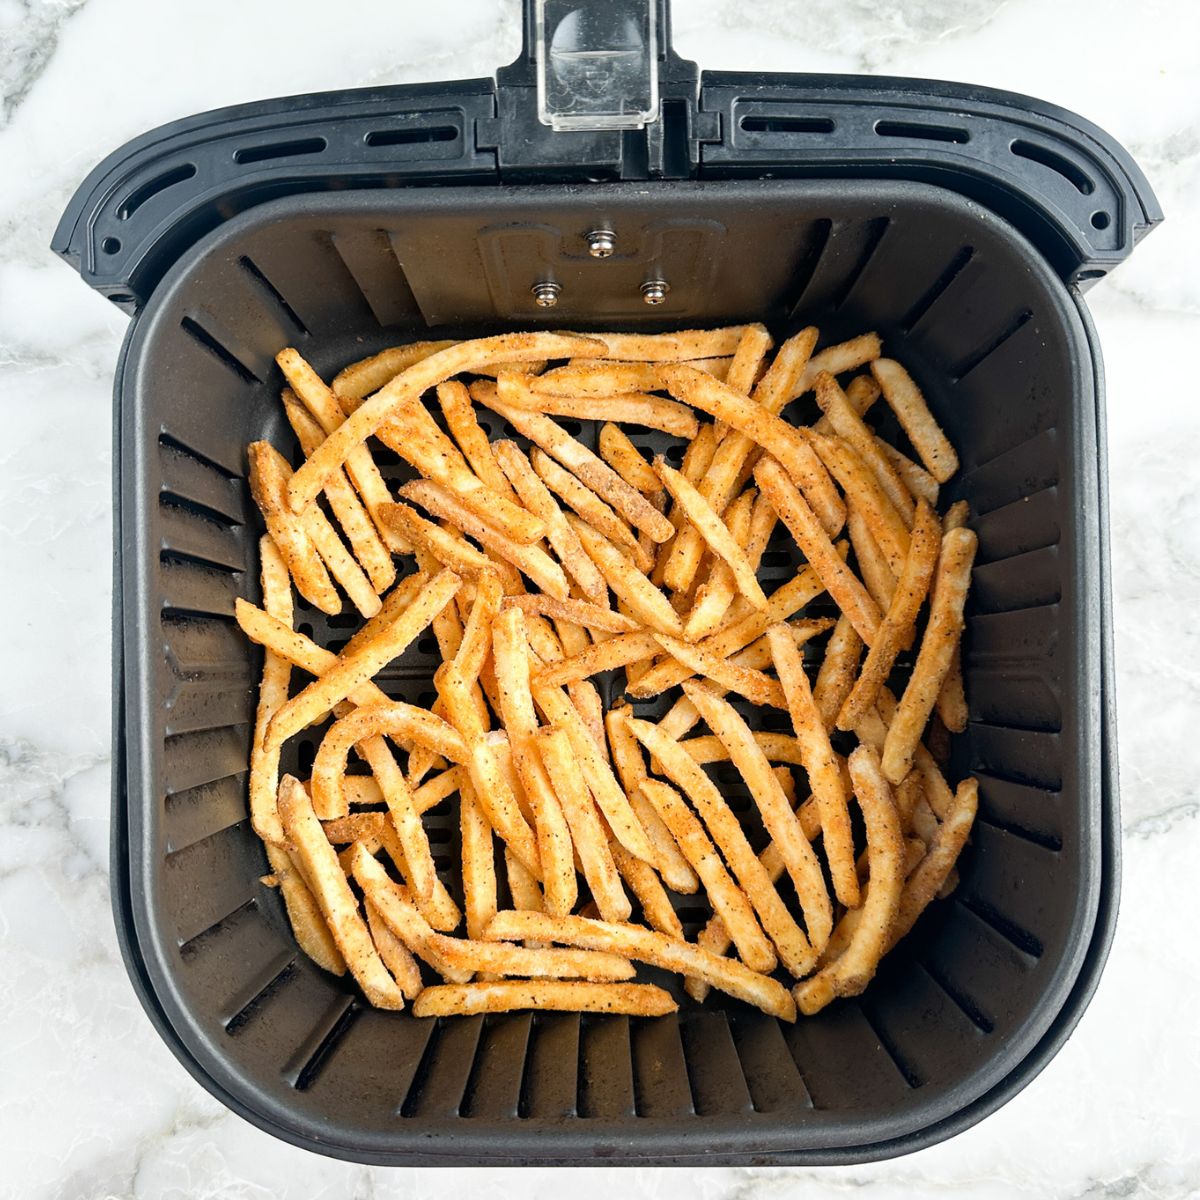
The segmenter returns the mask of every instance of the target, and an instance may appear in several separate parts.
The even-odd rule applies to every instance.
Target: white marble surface
[[[47,252],[53,225],[76,184],[99,157],[143,129],[174,117],[236,101],[308,90],[481,74],[514,56],[518,38],[515,0],[446,0],[435,6],[361,0],[186,4],[151,0],[0,0],[0,626],[5,632],[0,685],[0,1166],[0,1195],[37,1198],[387,1198],[456,1195],[468,1182],[459,1171],[373,1170],[329,1161],[279,1144],[227,1112],[189,1079],[152,1032],[126,981],[110,923],[106,876],[109,756],[110,384],[125,320]],[[1200,1196],[1200,913],[1195,864],[1200,861],[1197,592],[1200,585],[1200,427],[1193,356],[1200,341],[1200,10],[1189,0],[760,0],[676,0],[677,47],[708,67],[884,72],[970,80],[1036,94],[1090,116],[1134,151],[1170,218],[1121,271],[1090,295],[1108,366],[1125,867],[1122,923],[1103,983],[1077,1034],[1040,1079],[1002,1111],[955,1141],[890,1164],[839,1170],[643,1172],[474,1172],[468,1183],[481,1196],[600,1197],[614,1187],[660,1197],[903,1196]]]

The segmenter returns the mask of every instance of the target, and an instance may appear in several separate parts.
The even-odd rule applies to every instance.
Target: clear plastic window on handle
[[[538,113],[541,122],[557,130],[617,130],[641,128],[659,117],[657,5],[654,0],[535,0]]]

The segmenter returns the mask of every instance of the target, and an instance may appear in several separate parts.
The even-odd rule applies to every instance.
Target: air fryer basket
[[[1091,153],[1091,204],[1111,202],[1112,220],[1076,222],[1051,181],[992,190],[980,204],[981,178],[996,178],[997,109],[1021,123],[1031,109],[998,94],[959,89],[955,121],[980,129],[981,162],[918,145],[875,171],[852,145],[812,153],[778,142],[822,103],[861,113],[869,95],[854,81],[821,88],[805,77],[702,77],[699,106],[671,125],[670,109],[697,79],[665,50],[662,136],[594,142],[616,177],[657,162],[659,179],[578,184],[559,162],[541,176],[497,147],[490,183],[476,172],[482,133],[518,123],[530,100],[519,77],[494,93],[494,115],[468,116],[486,90],[470,83],[250,106],[160,131],[102,165],[66,214],[55,245],[116,301],[136,311],[116,382],[114,906],[131,977],[163,1037],[193,1074],[237,1112],[300,1146],[368,1162],[848,1162],[900,1153],[948,1136],[993,1109],[1032,1077],[1068,1035],[1096,984],[1116,914],[1117,877],[1099,353],[1075,285],[1120,258],[1158,213],[1135,168],[1091,127],[1041,157]],[[325,374],[396,341],[547,324],[529,289],[547,277],[562,285],[554,326],[652,328],[764,319],[779,338],[815,322],[826,342],[875,328],[922,385],[963,460],[946,498],[967,498],[980,542],[964,652],[971,725],[956,745],[952,773],[980,776],[981,812],[954,897],[933,907],[864,995],[790,1026],[720,999],[698,1008],[682,994],[679,1016],[654,1019],[527,1013],[433,1022],[366,1009],[349,983],[324,974],[298,953],[246,814],[245,784],[259,656],[231,621],[234,597],[254,594],[258,518],[245,484],[245,443],[261,436],[295,449],[280,411],[274,353],[292,343]],[[345,164],[350,126],[404,129],[402,165],[386,178]],[[436,648],[425,638],[381,679],[390,695],[428,703]],[[946,85],[885,83],[888,98],[907,93],[910,129],[949,99]],[[300,606],[298,627],[335,649],[358,622]],[[455,815],[447,803],[426,819],[440,868],[454,859]],[[266,174],[224,178],[214,163],[261,164],[270,136],[280,148]],[[591,259],[582,236],[597,226],[617,231],[618,254]],[[672,284],[661,309],[645,308],[639,284],[658,275]],[[294,161],[332,148],[342,157],[321,174]],[[765,577],[777,582],[795,568],[785,555],[767,553]],[[727,115],[704,141],[704,96]],[[304,770],[312,743],[291,746],[285,768]],[[291,126],[322,128],[320,152]],[[455,138],[413,136],[413,130],[454,126]],[[734,128],[761,140],[738,156]],[[736,114],[774,112],[765,130]],[[183,175],[164,150],[196,160]],[[238,138],[259,156],[227,153]]]

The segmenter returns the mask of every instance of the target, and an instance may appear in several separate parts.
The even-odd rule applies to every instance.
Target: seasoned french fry
[[[614,839],[609,843],[614,862],[621,876],[641,906],[643,919],[650,927],[680,940],[684,939],[683,928],[658,875],[650,865],[632,855]]]
[[[631,732],[661,764],[662,772],[687,795],[700,814],[708,831],[761,920],[763,928],[775,944],[781,961],[794,976],[800,977],[808,973],[816,961],[816,955],[806,936],[795,923],[751,848],[739,823],[720,792],[706,774],[674,740],[664,735],[654,724],[630,718],[627,723]]]
[[[372,940],[384,964],[395,979],[406,999],[413,1000],[423,989],[423,983],[417,962],[406,946],[388,927],[373,904],[368,899],[363,906]]]
[[[518,543],[463,506],[455,494],[428,479],[410,481],[400,489],[401,495],[424,508],[435,516],[450,522],[464,533],[478,541],[526,574],[543,590],[561,599],[569,598],[569,586],[561,568],[538,546]]]
[[[695,438],[689,443],[680,466],[680,472],[691,484],[699,486],[706,477],[717,449],[716,425],[710,423],[701,425]],[[672,538],[660,546],[651,578],[656,587],[665,583],[665,572],[675,556],[675,547],[678,543],[681,535],[686,533],[685,520],[682,510],[675,505],[667,516],[675,533]],[[693,575],[704,549],[704,544],[698,533],[692,530],[695,540],[695,563],[693,567]],[[686,587],[675,591],[687,591]]]
[[[567,685],[568,695],[602,757],[611,765],[611,761],[603,721],[604,706],[599,691],[590,680],[578,680]]]
[[[438,402],[450,433],[475,475],[491,490],[514,504],[519,503],[518,498],[495,459],[488,436],[477,420],[467,387],[458,381],[450,381],[437,386]]]
[[[871,371],[882,391],[885,400],[892,409],[925,467],[938,483],[945,483],[956,473],[959,464],[957,454],[932,415],[919,388],[900,364],[891,359],[879,358],[871,363]]]
[[[267,841],[265,846],[269,864],[276,877],[280,893],[284,901],[290,924],[300,949],[321,968],[341,977],[346,971],[346,963],[317,902],[300,872],[296,868],[288,851],[282,846]]]
[[[691,606],[684,621],[685,640],[692,642],[700,640],[714,631],[723,621],[730,605],[737,593],[737,581],[729,564],[717,557],[712,557],[707,577],[696,589]],[[749,568],[756,572],[762,549],[753,555],[749,548],[751,533],[751,517],[754,507],[755,492],[751,489],[739,496],[728,509],[724,521],[730,535],[744,553]],[[773,528],[775,517],[769,505],[764,502],[762,511],[770,514],[770,522]]]
[[[493,624],[500,610],[503,597],[502,586],[498,575],[490,570],[481,574],[477,583],[475,596],[460,645],[453,659],[456,669],[468,687],[473,686],[478,680],[486,660],[491,650]]]
[[[895,593],[896,579],[888,560],[880,548],[858,506],[853,502],[848,505],[847,531],[857,562],[858,570],[866,589],[881,611],[885,613],[890,606]]]
[[[373,837],[379,837],[384,827],[386,816],[381,811],[355,814],[322,821],[322,830],[332,845],[346,844],[359,840],[369,840]]]
[[[732,660],[714,655],[701,644],[690,644],[660,633],[654,635],[665,650],[692,672],[712,680],[726,690],[733,691],[761,706],[785,708],[786,702],[779,684],[759,670],[735,664]]]
[[[834,376],[848,372],[873,361],[879,357],[882,347],[880,339],[876,333],[872,332],[825,348],[812,355],[792,394],[788,398],[789,402],[803,395],[814,387],[818,376],[822,371]]]
[[[398,531],[412,543],[421,547],[441,564],[455,571],[464,578],[474,579],[490,565],[487,556],[469,544],[462,536],[433,524],[406,504],[390,502],[380,506],[380,516],[385,526]]]
[[[855,794],[866,824],[869,865],[869,882],[855,929],[842,953],[812,977],[797,985],[793,993],[802,1012],[811,1016],[837,996],[859,995],[869,983],[888,944],[889,933],[898,910],[904,879],[905,848],[893,800],[875,752],[867,746],[859,746],[849,757],[849,769]]]
[[[960,733],[965,730],[969,716],[964,687],[960,634],[954,649],[951,664],[938,695],[936,703],[936,710],[947,730],[952,733]],[[965,526],[969,513],[966,501],[958,501],[947,511],[943,524],[943,531]]]
[[[493,920],[487,932],[488,939],[495,941],[531,938],[615,953],[678,973],[702,978],[712,986],[786,1021],[795,1020],[795,1006],[790,994],[777,982],[733,960],[718,957],[688,943],[675,940],[661,933],[632,926],[609,923],[578,916],[554,917],[548,914],[501,912]]]
[[[900,451],[881,439],[877,439],[882,452],[902,479],[914,499],[923,499],[932,506],[936,506],[940,489],[936,479],[923,468]]]
[[[504,402],[529,411],[579,420],[601,420],[636,424],[656,429],[673,436],[689,438],[695,435],[699,424],[695,415],[686,405],[637,392],[613,393],[602,396],[565,395],[531,390],[532,379],[520,378],[520,386],[501,393]]]
[[[413,1015],[417,1017],[440,1017],[532,1009],[546,1011],[590,1012],[648,1017],[661,1016],[676,1012],[679,1007],[668,993],[654,985],[622,983],[601,984],[572,981],[500,981],[459,985],[438,985],[425,989],[413,1005]]]
[[[568,364],[548,371],[529,381],[529,389],[537,395],[592,397],[602,397],[634,392],[651,392],[659,389],[661,385],[656,365],[651,362],[627,362],[599,359],[592,359]]]
[[[640,626],[636,621],[618,612],[589,602],[573,598],[563,601],[539,593],[506,598],[504,607],[519,607],[527,614],[539,614],[561,621],[571,622],[590,631],[601,630],[615,634],[639,632]]]
[[[761,372],[765,357],[773,345],[773,340],[764,326],[758,323],[745,326],[724,381],[732,390],[749,395]]]
[[[315,498],[329,475],[346,460],[353,447],[366,441],[384,421],[416,403],[425,391],[463,372],[469,372],[494,363],[541,357],[568,355],[586,357],[603,352],[599,344],[587,339],[550,333],[515,333],[461,343],[434,353],[408,367],[357,408],[326,440],[288,483],[288,501],[293,512],[298,512]]]
[[[295,858],[325,918],[337,947],[350,971],[372,1004],[377,1007],[396,1010],[404,1007],[403,995],[379,957],[335,853],[322,831],[306,791],[296,779],[285,774],[281,781],[278,802],[279,814],[288,839],[290,852]]]
[[[745,326],[731,326],[709,330],[692,330],[655,334],[600,333],[586,335],[599,341],[605,346],[604,357],[615,360],[661,363],[730,356],[735,353]]]
[[[626,482],[647,497],[658,495],[662,489],[661,482],[649,464],[625,433],[615,424],[608,422],[601,427],[598,440],[598,446],[601,457]],[[696,429],[689,435],[694,437]]]
[[[846,566],[812,510],[791,481],[777,460],[765,456],[755,468],[755,477],[763,493],[767,495],[780,518],[788,528],[824,587],[851,621],[862,640],[869,645],[872,641],[881,619],[880,611],[862,584]]]
[[[890,782],[898,783],[911,769],[914,753],[952,662],[954,649],[963,629],[963,611],[977,544],[976,535],[968,528],[956,528],[943,535],[937,570],[937,579],[931,598],[929,619],[914,668],[889,728],[882,756],[884,773]]]
[[[313,504],[300,515],[300,520],[311,543],[324,562],[331,577],[342,587],[354,606],[363,617],[371,618],[380,611],[380,601],[365,573],[341,540],[333,526],[320,508]]]
[[[929,590],[941,546],[940,523],[930,507],[922,500],[917,510],[909,553],[892,601],[878,629],[876,638],[868,652],[858,679],[837,716],[837,728],[851,731],[875,702],[879,690],[885,683],[899,652],[910,639],[921,606]]]
[[[564,659],[541,670],[536,677],[537,684],[543,686],[562,686],[607,670],[615,669],[651,656],[661,647],[655,634],[643,632],[619,634],[605,641],[593,644],[579,655]]]
[[[759,747],[770,762],[794,765],[803,765],[800,743],[794,735],[763,731],[754,731],[753,736]],[[681,746],[698,765],[704,765],[729,760],[730,756],[729,750],[716,735],[701,735],[678,741]]]
[[[844,612],[839,618],[830,637],[813,690],[814,700],[826,730],[831,731],[835,726],[838,712],[853,687],[857,674],[859,660],[864,645],[849,617]]]
[[[457,343],[452,340],[418,342],[389,348],[379,353],[351,364],[337,374],[330,385],[335,397],[358,400],[376,392],[410,366],[436,352],[450,348]]]
[[[461,871],[467,937],[478,939],[498,909],[492,830],[481,805],[476,798],[472,784],[464,780],[460,801]]]
[[[544,911],[543,895],[537,881],[526,870],[509,848],[505,847],[505,871],[512,907],[517,910],[536,911]]]
[[[591,797],[576,764],[572,741],[562,728],[550,728],[539,731],[536,739],[541,757],[570,828],[573,842],[580,859],[584,875],[600,913],[605,920],[624,921],[629,919],[632,909],[621,883],[605,834]]]

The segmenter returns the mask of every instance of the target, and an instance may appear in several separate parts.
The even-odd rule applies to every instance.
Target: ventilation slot
[[[740,128],[749,133],[816,134],[828,134],[834,132],[835,124],[832,119],[820,117],[795,117],[747,115],[740,120]]]
[[[185,333],[215,356],[245,383],[252,384],[261,382],[255,374],[230,351],[191,317],[184,317],[181,322],[181,327]]]
[[[815,221],[806,247],[794,270],[793,283],[784,302],[785,308],[790,318],[794,318],[801,304],[802,299],[812,280],[830,238],[832,227],[832,219],[822,218]]]
[[[285,986],[295,974],[296,968],[295,956],[289,950],[281,954],[282,964],[278,960],[268,965],[266,969],[258,973],[245,990],[251,994],[246,1001],[238,1005],[237,1010],[225,1025],[225,1032],[232,1036],[236,1035],[268,1000]]]
[[[941,971],[928,962],[920,961],[918,964],[949,999],[971,1022],[981,1033],[990,1034],[994,1029],[994,1022],[984,1014],[972,999],[964,994],[944,977]]]
[[[1089,195],[1095,190],[1094,183],[1077,165],[1059,154],[1045,147],[1022,140],[1016,140],[1010,146],[1011,152],[1015,155],[1038,163],[1062,176],[1083,195]]]
[[[843,286],[831,299],[831,306],[835,309],[840,309],[849,299],[881,243],[890,223],[887,217],[872,219],[868,224],[867,234],[861,256],[849,273]]]
[[[305,1091],[316,1081],[321,1069],[336,1047],[350,1031],[363,1010],[355,999],[350,999],[345,1009],[338,1015],[320,1038],[316,1046],[295,1076],[294,1086],[297,1091]]]
[[[963,360],[951,373],[955,382],[959,382],[1022,328],[1034,315],[1027,309],[1017,314],[1008,325],[991,341]]]
[[[961,248],[948,266],[906,315],[901,319],[901,327],[906,333],[911,331],[953,283],[974,257],[974,249],[970,246]]]
[[[955,894],[955,901],[998,933],[1019,950],[1033,958],[1040,958],[1044,949],[1042,942],[1038,938],[1009,919],[987,902],[975,896],[967,896]]]
[[[160,492],[160,503],[185,511],[199,518],[215,524],[227,530],[240,527],[241,522],[204,503],[178,493],[164,486]]]
[[[252,164],[263,161],[316,154],[324,151],[327,147],[326,139],[322,137],[314,137],[292,141],[239,149],[234,155],[234,161],[240,165]]]
[[[190,458],[228,479],[236,479],[241,477],[189,445],[167,433],[161,433],[158,439],[160,446],[173,450]]]
[[[240,265],[268,294],[275,302],[298,331],[304,334],[309,332],[299,316],[283,296],[257,266],[253,261],[245,256],[238,259]]]
[[[964,144],[969,141],[969,134],[966,130],[948,127],[895,121],[877,121],[874,127],[875,133],[881,137],[930,140],[947,143]]]
[[[894,1065],[908,1087],[914,1089],[921,1087],[924,1081],[921,1076],[900,1051],[889,1034],[885,1032],[880,1021],[868,1009],[864,1003],[860,1008],[863,1018],[876,1036],[880,1047]]]
[[[179,942],[179,949],[181,956],[185,961],[195,955],[206,942],[235,927],[243,917],[257,908],[257,900],[252,895],[238,903],[235,907],[212,922],[202,929]]]
[[[402,128],[367,132],[364,139],[369,147],[380,147],[454,141],[459,137],[459,128],[452,126],[433,126],[417,128]]]
[[[141,207],[156,195],[163,191],[196,175],[197,169],[194,164],[186,163],[174,168],[135,188],[118,208],[116,214],[119,220],[127,220]]]
[[[1061,837],[1054,834],[1031,829],[1015,822],[1004,820],[990,814],[986,816],[980,815],[977,819],[981,824],[985,824],[1026,841],[1054,853],[1060,853],[1063,845]]]
[[[231,576],[240,576],[244,573],[241,567],[214,561],[203,556],[172,548],[160,549],[159,558],[160,564],[173,565],[181,565],[199,567]]]

